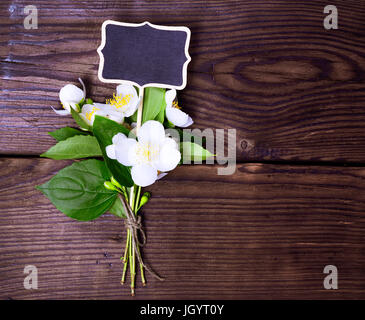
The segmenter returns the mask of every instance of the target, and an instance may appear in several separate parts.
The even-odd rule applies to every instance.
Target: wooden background
[[[188,86],[180,95],[181,106],[195,119],[194,128],[237,128],[237,170],[233,176],[218,176],[216,165],[182,166],[150,188],[154,196],[142,212],[149,242],[144,249],[145,258],[167,281],[160,282],[148,277],[148,286],[143,288],[138,284],[136,299],[251,299],[256,298],[365,299],[365,1],[276,1],[208,1],[127,1],[95,0],[87,1],[13,0],[0,3],[0,265],[0,299],[129,299],[129,288],[120,286],[121,265],[119,258],[126,238],[122,221],[108,214],[93,222],[75,222],[57,211],[34,187],[46,181],[69,162],[41,159],[37,157],[55,142],[46,132],[67,125],[73,125],[71,118],[57,116],[49,106],[59,107],[58,90],[68,82],[76,83],[78,76],[85,80],[90,97],[99,102],[112,95],[115,85],[103,84],[97,78],[98,57],[96,50],[100,42],[100,25],[106,18],[130,22],[149,21],[156,24],[189,26],[192,33],[190,52],[193,59],[188,69]],[[323,8],[328,4],[336,5],[339,12],[339,30],[323,29]],[[337,266],[339,274],[339,290],[323,289],[323,267],[330,264]],[[39,29],[25,31],[23,7],[30,4],[36,5],[39,11]],[[25,290],[23,268],[29,264],[38,266],[39,290]]]

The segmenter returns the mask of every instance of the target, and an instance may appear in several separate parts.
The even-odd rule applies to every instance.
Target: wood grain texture
[[[85,79],[90,97],[101,102],[113,92],[113,85],[101,84],[97,77],[98,58],[96,50],[100,42],[100,26],[105,19],[112,19],[133,22],[148,21],[159,24],[188,26],[193,31],[190,50],[193,62],[189,65],[188,86],[180,95],[181,105],[194,119],[196,128],[237,128],[237,153],[239,161],[287,160],[353,162],[363,162],[365,158],[364,70],[365,66],[365,3],[361,1],[330,1],[339,9],[339,30],[327,30],[323,29],[323,9],[328,1],[95,1],[33,1],[39,8],[39,30],[25,30],[23,26],[23,8],[29,2],[21,1],[2,1],[0,5],[0,42],[1,46],[0,63],[1,92],[0,97],[0,147],[2,153],[35,155],[45,151],[54,141],[46,135],[47,131],[72,123],[71,119],[56,116],[49,105],[59,106],[58,91],[65,83],[74,82],[79,77]]]
[[[138,284],[136,299],[301,299],[365,299],[365,130],[364,96],[365,82],[365,1],[331,1],[339,10],[339,29],[328,31],[323,28],[323,10],[328,1],[247,0],[241,1],[194,1],[190,0],[126,1],[115,0],[65,1],[33,0],[39,11],[39,29],[25,31],[23,7],[31,3],[21,0],[0,2],[0,299],[129,299],[129,288],[120,286],[121,266],[119,259],[124,247],[125,234],[123,221],[109,214],[90,222],[73,221],[58,211],[34,186],[42,183],[70,162],[41,159],[35,157],[55,143],[47,132],[73,123],[72,118],[56,116],[49,106],[59,107],[58,92],[64,84],[84,78],[90,98],[100,102],[113,94],[114,86],[101,83],[97,78],[98,57],[96,51],[100,43],[100,25],[107,19],[131,22],[149,21],[156,24],[187,25],[192,31],[190,51],[192,61],[188,69],[188,87],[180,93],[180,105],[194,118],[194,128],[237,128],[237,155],[240,162],[288,161],[291,165],[254,163],[240,164],[234,176],[218,176],[215,166],[182,166],[149,188],[154,196],[142,212],[149,242],[144,249],[145,260],[167,280],[161,283],[148,276],[148,286],[143,288]],[[323,290],[323,267],[329,264],[337,265],[339,272],[339,290]],[[28,291],[23,288],[24,266],[37,265],[39,272],[39,290]],[[337,162],[339,166],[305,166],[302,161]]]
[[[138,284],[136,299],[207,299],[302,298],[306,299],[365,298],[365,201],[365,168],[247,164],[239,166],[235,176],[216,176],[216,166],[182,166],[150,188],[153,197],[142,212],[149,242],[144,249],[145,259],[167,280],[162,283],[148,276],[148,286],[143,288]],[[122,220],[108,214],[92,222],[76,222],[58,212],[42,194],[33,187],[43,182],[69,162],[40,159],[2,158],[0,162],[0,247],[0,299],[27,299],[128,299],[129,289],[119,284],[121,273],[120,257],[125,236]],[[323,267],[329,264],[337,265],[339,273],[339,290],[323,290]],[[24,265],[37,265],[39,273],[39,290],[28,291],[23,288]]]

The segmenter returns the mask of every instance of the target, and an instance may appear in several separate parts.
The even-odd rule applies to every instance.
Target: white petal
[[[130,102],[128,106],[128,109],[124,112],[124,116],[127,117],[129,117],[133,115],[136,111],[138,107],[140,100],[139,98],[136,103],[132,103]]]
[[[108,145],[106,148],[106,152],[108,157],[112,159],[116,159],[115,150],[115,146],[113,143],[112,145]]]
[[[181,158],[181,154],[180,153],[175,146],[172,146],[172,142],[170,141],[166,141],[162,146],[160,150],[159,157],[159,158],[155,166],[158,170],[163,172],[173,170],[178,164]],[[169,138],[165,140],[172,140],[176,145],[176,143],[173,139]]]
[[[77,103],[72,102],[68,104],[71,106],[68,108],[72,107],[76,112],[80,112],[80,108]]]
[[[78,79],[82,86],[83,90],[83,97],[85,100],[86,96],[86,88],[84,83],[81,78],[78,78]]]
[[[94,115],[91,119],[90,121],[84,114],[81,113],[79,114],[82,119],[90,126],[94,125],[93,124],[94,118]]]
[[[106,104],[94,102],[95,103],[91,104],[101,109],[106,108],[111,106],[108,104]]]
[[[133,165],[144,163],[146,162],[142,162],[143,160],[143,156],[141,161],[141,155],[142,154],[138,153],[138,149],[140,152],[139,146],[140,148],[140,144],[138,142],[135,144],[130,148],[129,147],[128,156],[128,161]],[[132,140],[134,140],[133,138]]]
[[[120,112],[113,106],[106,104],[95,103],[94,105],[98,107],[101,110],[96,113],[97,114],[103,116],[118,123],[123,123],[124,119],[124,117],[123,113]]]
[[[166,110],[166,115],[167,119],[171,122],[176,126],[181,127],[186,123],[187,123],[189,115],[184,112],[176,108],[171,107],[167,107]]]
[[[157,177],[157,180],[159,180],[166,176],[167,174],[168,176],[168,173],[162,172],[163,173],[159,173]]]
[[[128,94],[133,94],[134,97],[133,98],[137,97],[138,98],[137,92],[134,86],[126,84],[121,84],[116,87],[116,91],[117,95],[121,95],[124,96]]]
[[[166,137],[161,146],[161,148],[167,147],[171,147],[170,148],[178,150],[178,145],[176,141],[172,138],[168,137]]]
[[[52,105],[51,107],[55,113],[62,116],[69,115],[70,113],[69,111],[64,109],[59,110],[55,109]]]
[[[69,112],[71,115],[71,107],[69,103],[67,102],[63,103],[62,104],[63,108]]]
[[[126,138],[121,141],[116,145],[116,149],[115,152],[117,160],[122,164],[126,166],[131,166],[135,164],[134,159],[135,159],[134,154],[134,148],[137,142],[135,139]]]
[[[117,133],[119,134],[114,135],[112,139],[113,144],[117,145],[118,144],[122,143],[122,141],[123,141],[128,138],[122,133]]]
[[[165,137],[165,133],[163,125],[159,122],[154,120],[149,120],[142,125],[138,131],[138,138],[139,142],[146,143],[156,144],[159,145],[164,142]]]
[[[84,105],[83,105],[81,113],[79,114],[82,119],[89,125],[92,125],[94,121],[95,117],[95,114],[97,114],[99,108],[91,104],[86,104]]]
[[[116,90],[117,96],[122,95],[120,96],[124,97],[128,95],[130,96],[130,98],[129,102],[123,112],[125,117],[128,117],[134,114],[138,106],[139,98],[136,89],[131,85],[122,84],[117,86]]]
[[[106,104],[103,104],[95,103],[93,104],[86,104],[82,107],[82,111],[79,115],[90,125],[92,125],[94,121],[96,115],[102,116],[110,119],[116,122],[121,123],[123,122],[123,114],[114,110],[114,108]]]
[[[59,93],[59,97],[62,104],[69,103],[78,103],[84,98],[84,94],[83,90],[72,84],[68,84],[61,88],[61,89]]]
[[[188,127],[194,123],[194,122],[190,116],[188,116],[188,121],[183,125],[180,127]]]
[[[109,119],[120,124],[122,124],[124,120],[124,117],[122,116],[116,116],[109,114],[105,114],[107,115],[102,115]]]
[[[91,104],[84,104],[82,108],[82,113],[84,113],[84,114],[91,111],[93,108],[93,107],[97,107],[95,105]]]
[[[114,112],[121,113],[113,106],[108,104],[98,103],[93,103],[93,105],[97,107],[101,110],[110,112]]]
[[[152,184],[156,181],[157,177],[157,170],[151,166],[149,165],[137,165],[132,167],[131,172],[132,178],[135,184],[142,187],[148,186]]]
[[[174,89],[166,91],[165,95],[165,99],[167,107],[171,107],[172,106],[172,102],[173,102],[176,96],[176,91],[177,90]]]

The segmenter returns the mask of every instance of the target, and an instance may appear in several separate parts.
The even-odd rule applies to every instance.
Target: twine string
[[[146,243],[147,240],[146,235],[143,229],[140,216],[136,216],[131,208],[129,204],[123,196],[119,194],[119,197],[122,203],[124,210],[126,213],[125,225],[127,229],[129,229],[131,233],[132,245],[133,249],[135,252],[139,263],[153,276],[161,281],[165,280],[156,273],[148,266],[143,262],[141,255],[140,250],[138,250],[138,246],[143,247]],[[141,242],[137,234],[140,234],[142,238]]]

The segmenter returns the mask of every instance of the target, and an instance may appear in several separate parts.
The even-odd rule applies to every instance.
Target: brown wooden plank
[[[138,284],[136,299],[160,298],[193,299],[302,298],[306,299],[365,298],[365,201],[365,168],[247,164],[240,166],[234,176],[217,176],[215,166],[182,166],[149,189],[154,196],[142,212],[149,242],[144,249],[145,259],[167,280],[162,283],[148,276],[148,286],[143,288]],[[117,299],[129,297],[129,289],[119,284],[121,273],[120,255],[124,245],[125,233],[122,221],[108,214],[92,222],[75,222],[56,210],[45,197],[33,188],[44,181],[68,163],[44,159],[1,158],[0,164],[0,299],[49,299]],[[339,272],[339,290],[325,290],[323,286],[323,267],[330,264],[336,265]],[[23,288],[24,266],[37,265],[39,273],[39,290],[28,291]]]
[[[73,122],[68,118],[57,117],[50,109],[50,105],[59,106],[57,99],[59,88],[66,83],[74,81],[80,76],[86,80],[91,98],[101,102],[112,94],[114,86],[102,84],[96,78],[98,62],[96,49],[100,42],[100,25],[106,18],[135,22],[147,20],[159,24],[190,26],[192,32],[191,53],[193,60],[189,67],[188,86],[181,94],[181,104],[194,118],[196,128],[237,128],[237,154],[239,160],[299,160],[351,162],[365,161],[364,101],[365,35],[365,7],[362,1],[331,1],[339,10],[339,30],[326,31],[323,27],[323,11],[326,1],[150,1],[89,1],[85,2],[65,1],[58,3],[38,0],[40,16],[38,30],[24,30],[22,8],[27,2],[2,3],[0,9],[0,23],[12,32],[0,32],[0,42],[8,44],[1,60],[0,131],[1,154],[39,154],[52,145],[53,141],[45,132]]]

